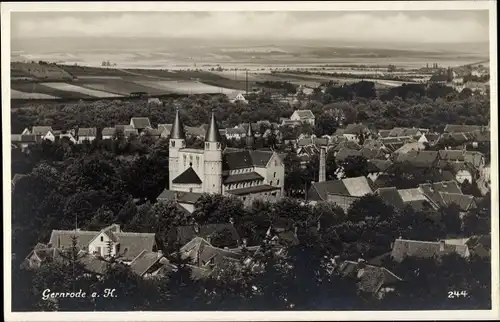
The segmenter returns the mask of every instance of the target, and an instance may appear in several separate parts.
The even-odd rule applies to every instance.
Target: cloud
[[[447,12],[442,16],[433,11],[429,14],[410,12],[269,12],[210,12],[206,13],[184,12],[140,13],[96,13],[38,13],[34,14],[18,13],[12,15],[12,38],[27,38],[35,36],[56,37],[105,36],[128,37],[201,37],[211,39],[229,38],[248,39],[298,39],[376,41],[398,42],[402,41],[415,42],[439,42],[454,43],[478,41],[488,41],[488,14],[472,14],[465,12]]]

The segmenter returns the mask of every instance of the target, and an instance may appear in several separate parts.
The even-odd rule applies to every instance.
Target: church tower
[[[175,119],[170,133],[169,148],[169,190],[173,189],[172,188],[172,182],[179,174],[179,150],[186,147],[185,138],[185,133],[184,128],[179,116],[179,111],[177,108]]]
[[[246,135],[246,148],[249,150],[253,150],[254,146],[254,136],[253,131],[251,125],[251,123],[248,124],[248,129]]]
[[[204,151],[204,169],[203,192],[221,194],[222,192],[222,157],[221,136],[219,131],[214,113],[212,112],[210,123],[206,133]]]

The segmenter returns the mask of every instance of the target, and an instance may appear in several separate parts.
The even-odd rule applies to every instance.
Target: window
[[[272,179],[269,183],[271,186],[273,183]]]
[[[217,144],[217,149],[220,149],[221,148],[221,144],[219,141]]]
[[[209,149],[209,143],[207,143],[209,142],[205,143],[205,149]]]
[[[278,179],[276,184],[279,185],[279,179]]]
[[[273,177],[276,177],[276,173],[275,171]]]
[[[189,192],[193,192],[193,188],[189,188]]]
[[[279,165],[278,164],[277,160],[275,160],[274,163],[275,166]]]
[[[175,141],[171,141],[171,146],[174,147],[175,147]]]
[[[101,242],[103,242],[103,236],[101,236],[100,239]]]

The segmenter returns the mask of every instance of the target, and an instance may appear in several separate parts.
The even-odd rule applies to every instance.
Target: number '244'
[[[468,295],[467,291],[448,291],[448,298],[450,299],[454,299],[464,297],[468,297],[469,293]]]

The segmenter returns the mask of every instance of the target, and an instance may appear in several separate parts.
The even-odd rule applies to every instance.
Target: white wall
[[[92,254],[96,251],[97,247],[100,247],[100,251],[98,254],[102,256],[104,256],[108,255],[108,242],[110,241],[109,237],[105,234],[104,233],[100,233],[89,245],[89,253]],[[113,245],[111,253],[112,256],[116,254],[116,249],[114,245]]]

